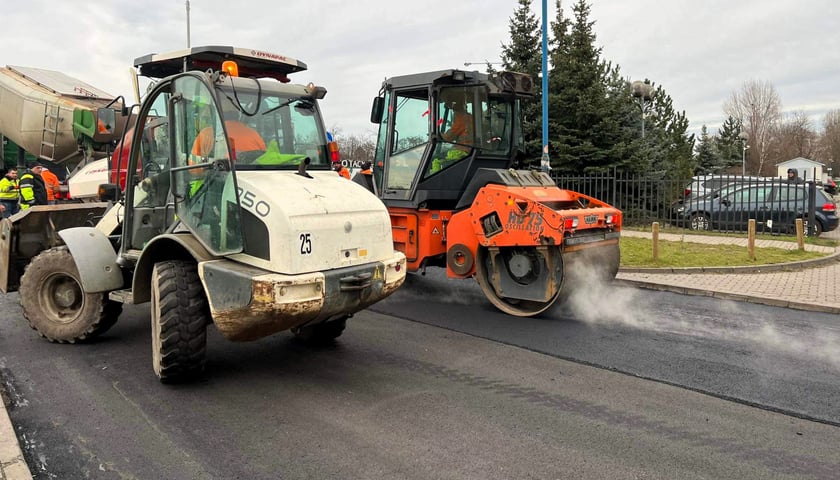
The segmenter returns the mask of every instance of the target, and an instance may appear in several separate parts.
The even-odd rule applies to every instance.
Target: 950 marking
[[[270,205],[264,201],[258,199],[254,193],[243,189],[240,186],[239,191],[239,199],[241,206],[247,208],[262,217],[266,217],[270,212]]]
[[[300,255],[311,255],[312,251],[311,233],[301,233],[299,239],[300,237]]]

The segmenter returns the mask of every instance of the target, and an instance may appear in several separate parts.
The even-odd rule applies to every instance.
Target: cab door
[[[200,75],[185,75],[173,81],[173,95],[171,101],[173,141],[172,190],[177,216],[210,252],[216,255],[225,255],[242,252],[243,244],[239,202],[237,192],[235,174],[231,166],[231,149],[214,92]]]

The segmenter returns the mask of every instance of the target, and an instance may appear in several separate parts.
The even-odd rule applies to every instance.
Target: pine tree
[[[567,172],[602,171],[625,161],[627,148],[622,130],[624,120],[622,111],[617,111],[614,88],[617,69],[600,59],[601,49],[595,46],[594,22],[589,20],[590,9],[585,0],[579,0],[573,7],[575,21],[571,23],[563,17],[558,1],[558,19],[553,25],[554,38],[552,54],[552,69],[549,81],[550,95],[550,155],[553,168]]]
[[[707,125],[702,125],[700,137],[696,152],[696,159],[697,167],[694,173],[701,175],[706,174],[715,173],[719,167],[720,159],[716,151],[714,138],[710,137],[707,130]]]
[[[729,116],[719,129],[716,138],[716,144],[720,159],[718,172],[737,166],[741,166],[743,142],[740,136],[742,129],[740,122],[733,117]]]
[[[532,76],[535,93],[534,97],[520,101],[522,112],[522,128],[525,141],[525,158],[530,160],[539,159],[541,152],[542,135],[541,86],[540,76],[541,68],[541,35],[539,22],[531,9],[532,0],[518,0],[518,7],[510,19],[509,29],[512,41],[507,45],[502,45],[502,60],[504,69],[528,74]]]
[[[658,86],[646,110],[646,138],[641,138],[639,109],[632,95],[629,81],[621,77],[619,66],[601,59],[602,49],[595,46],[594,22],[589,20],[590,9],[585,0],[578,0],[573,7],[574,22],[564,16],[560,0],[556,0],[557,17],[551,24],[549,91],[549,154],[552,166],[556,171],[573,173],[603,171],[613,168],[632,173],[666,175],[676,178],[691,176],[696,165],[693,153],[695,138],[687,134],[688,122],[684,112],[675,112],[671,98]],[[540,57],[538,23],[530,9],[531,0],[519,0],[519,6],[511,20],[511,45],[503,46],[505,67],[528,72],[539,71]],[[541,127],[538,96],[533,103],[526,107],[525,129],[530,153],[540,151]]]

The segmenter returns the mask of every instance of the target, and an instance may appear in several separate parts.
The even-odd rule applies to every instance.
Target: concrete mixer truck
[[[57,170],[60,177],[68,179],[62,196],[82,201],[95,201],[98,185],[107,179],[107,158],[126,122],[126,117],[120,114],[125,108],[124,100],[61,72],[29,67],[7,66],[0,70],[0,135],[13,142],[24,152]],[[5,158],[7,164],[20,163],[17,159]]]

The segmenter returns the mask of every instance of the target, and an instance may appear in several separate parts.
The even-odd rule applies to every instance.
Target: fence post
[[[805,251],[804,240],[804,224],[802,218],[796,218],[795,223],[796,235],[798,247],[799,251]]]
[[[755,250],[756,228],[756,223],[755,219],[749,219],[748,224],[748,256],[751,261],[756,261]]]
[[[652,229],[653,261],[656,262],[658,261],[659,253],[659,222],[652,222]]]

